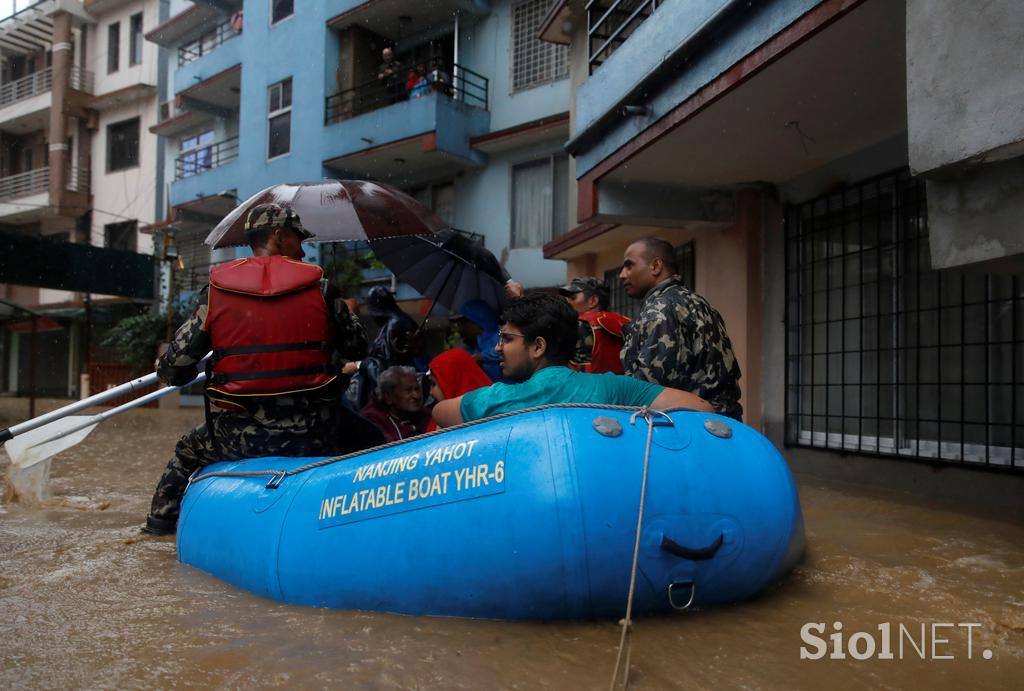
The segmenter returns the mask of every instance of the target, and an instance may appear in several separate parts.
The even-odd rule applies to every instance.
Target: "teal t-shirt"
[[[503,413],[512,412],[536,406],[561,403],[585,403],[644,407],[650,405],[664,390],[663,386],[611,373],[596,374],[582,373],[560,366],[550,366],[537,371],[527,382],[515,384],[495,384],[469,392],[463,396],[460,409],[463,420],[467,422]]]

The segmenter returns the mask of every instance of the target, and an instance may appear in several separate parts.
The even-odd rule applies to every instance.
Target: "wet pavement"
[[[0,506],[0,682],[2,688],[331,687],[384,689],[607,688],[619,639],[615,622],[533,624],[398,616],[286,606],[250,595],[176,562],[173,538],[142,538],[138,533],[151,493],[179,435],[201,419],[201,410],[133,411],[100,426],[86,441],[51,461],[48,500],[4,499]],[[1021,688],[1024,671],[1024,526],[927,503],[909,497],[798,477],[808,534],[809,556],[785,582],[753,601],[695,613],[637,620],[633,640],[632,689],[686,689]],[[834,622],[841,622],[844,647],[855,637],[854,651],[865,653],[869,633],[877,651],[867,660],[829,659]],[[5,426],[26,417],[26,402],[0,398],[0,424]],[[830,646],[823,659],[801,659],[801,647],[814,655],[818,636]],[[889,629],[893,659],[882,659],[882,626]],[[816,622],[824,627],[802,641],[801,628]]]

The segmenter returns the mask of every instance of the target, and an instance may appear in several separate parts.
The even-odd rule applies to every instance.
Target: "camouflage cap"
[[[274,203],[269,203],[256,206],[249,212],[245,226],[246,233],[266,228],[283,228],[295,231],[305,240],[313,238],[314,234],[309,231],[302,225],[299,215],[292,208]]]
[[[584,292],[588,295],[597,295],[599,299],[602,303],[608,300],[609,294],[609,289],[606,282],[596,277],[588,276],[574,278],[568,285],[559,288],[559,291],[563,296],[570,297],[580,292]]]

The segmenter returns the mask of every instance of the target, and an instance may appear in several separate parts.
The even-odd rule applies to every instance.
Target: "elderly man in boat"
[[[156,488],[143,532],[158,535],[174,533],[178,519],[180,504],[191,474],[214,461],[273,455],[298,457],[331,455],[384,442],[377,429],[341,406],[338,376],[344,362],[366,355],[366,334],[336,288],[324,280],[321,267],[301,262],[305,254],[300,245],[312,236],[293,209],[275,204],[262,204],[251,209],[246,224],[247,239],[254,256],[216,265],[192,315],[177,331],[167,351],[157,360],[157,375],[167,385],[181,385],[194,379],[205,353],[214,350],[208,370],[206,423],[183,435]],[[221,411],[211,414],[210,403]]]
[[[556,403],[587,403],[632,406],[649,406],[662,409],[680,407],[712,412],[712,406],[695,394],[611,373],[591,374],[572,370],[568,366],[576,348],[578,315],[563,299],[545,294],[528,294],[512,301],[501,317],[500,337],[495,350],[501,355],[503,373],[518,384],[496,384],[438,403],[432,413],[439,426],[444,427],[537,406]]]

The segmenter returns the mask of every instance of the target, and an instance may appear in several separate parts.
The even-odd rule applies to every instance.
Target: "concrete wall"
[[[993,0],[983,3],[963,2],[959,0],[907,0],[907,91],[910,165],[913,172],[923,173],[1009,148],[1016,155],[1024,154],[1024,51],[1021,44],[1024,33],[1024,4],[1017,0]]]
[[[101,247],[104,243],[104,225],[135,219],[141,227],[157,221],[155,200],[158,174],[157,148],[162,145],[157,136],[149,132],[149,127],[156,124],[158,96],[154,95],[119,106],[106,108],[98,112],[98,127],[91,139],[91,189],[93,200],[91,243]],[[139,66],[129,66],[129,52],[130,16],[143,12],[143,35],[159,24],[159,0],[148,0],[128,4],[99,18],[98,23],[89,29],[88,48],[89,61],[96,76],[96,93],[100,95],[140,84],[156,87],[158,79],[158,46],[143,39],[142,62]],[[135,167],[107,173],[107,126],[135,117],[140,119],[139,165]],[[115,21],[121,21],[120,68],[115,74],[107,75],[107,26]],[[136,239],[136,251],[147,254],[152,253],[152,236],[139,232]]]

